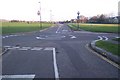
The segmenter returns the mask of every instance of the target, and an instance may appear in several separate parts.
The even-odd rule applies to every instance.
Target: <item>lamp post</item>
[[[40,9],[37,13],[40,17],[40,26],[41,30],[42,28],[41,16],[41,2],[37,2],[40,3]]]
[[[77,18],[78,28],[79,30],[79,23],[80,15],[79,17],[80,13],[78,10],[77,15],[78,15]]]

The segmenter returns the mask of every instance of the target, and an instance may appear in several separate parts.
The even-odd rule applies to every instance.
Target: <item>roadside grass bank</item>
[[[97,41],[96,44],[96,46],[101,48],[109,52],[110,52],[115,55],[120,56],[119,49],[120,45],[119,44],[115,44],[105,41],[99,40],[101,41]]]
[[[80,22],[79,27],[78,29],[78,24],[76,23],[77,24],[73,23],[68,24],[68,26],[73,30],[77,31],[82,29],[82,30],[94,32],[105,32],[112,33],[116,33],[120,32],[118,28],[119,28],[120,28],[120,27],[118,27],[118,24],[93,24],[81,23]]]
[[[112,39],[112,40],[120,42],[120,38],[116,38]]]
[[[31,23],[23,22],[2,22],[2,26],[0,26],[2,29],[2,34],[6,34],[15,33],[26,32],[37,31],[47,28],[51,27],[51,26],[55,24],[49,23],[42,23],[42,27],[40,27],[40,23],[38,22],[29,22]]]

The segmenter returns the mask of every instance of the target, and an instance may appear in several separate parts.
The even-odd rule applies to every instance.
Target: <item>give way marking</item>
[[[59,80],[59,75],[57,63],[56,58],[56,52],[55,48],[51,47],[45,49],[48,50],[52,50],[53,52],[53,60],[54,70],[55,76],[55,80]],[[31,75],[4,75],[0,76],[0,80],[2,80],[2,78],[32,78],[32,79],[36,76],[33,74]]]

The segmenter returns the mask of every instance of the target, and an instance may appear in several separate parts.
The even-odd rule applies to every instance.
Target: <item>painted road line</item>
[[[104,40],[108,40],[109,39],[105,36],[102,37],[106,39]]]
[[[43,50],[53,50],[53,47],[48,47]]]
[[[55,77],[56,80],[59,80],[59,76],[57,64],[56,59],[56,52],[54,47],[53,50],[53,61],[54,65]]]
[[[32,79],[36,76],[32,74],[33,75],[3,75],[2,78],[32,78]]]
[[[120,37],[116,36],[118,37],[114,37],[116,38],[120,38]]]
[[[58,32],[61,27],[62,26],[59,26],[56,32],[56,33],[60,33]]]
[[[99,40],[103,40],[104,39],[100,36],[98,36]]]
[[[62,36],[62,38],[65,38],[67,36]]]
[[[28,50],[28,48],[20,48],[17,50]]]
[[[41,37],[40,37],[36,37],[36,39],[46,39]]]
[[[44,48],[35,47],[30,50],[42,50]]]
[[[70,35],[68,36],[72,36],[69,38],[73,39],[78,37],[71,35]]]
[[[88,50],[92,53],[96,55],[107,62],[111,64],[115,67],[119,69],[120,69],[120,66],[112,61],[99,54],[88,47],[88,44],[85,45],[85,46],[87,49]]]
[[[30,49],[32,47],[21,47],[25,49]]]
[[[1,38],[6,38],[4,36]]]

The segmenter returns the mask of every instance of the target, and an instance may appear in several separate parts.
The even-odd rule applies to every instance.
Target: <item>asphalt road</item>
[[[115,67],[106,61],[97,56],[90,51],[85,45],[90,43],[90,42],[99,38],[98,36],[105,37],[109,38],[107,39],[113,38],[118,36],[117,34],[111,33],[98,33],[83,31],[71,31],[71,29],[65,24],[57,24],[56,26],[40,32],[23,33],[14,35],[3,35],[3,39],[2,45],[8,49],[9,49],[7,53],[5,53],[2,57],[2,74],[3,80],[6,78],[23,78],[21,77],[28,78],[32,78],[30,79],[37,78],[85,78],[118,78],[119,74],[119,69]]]

